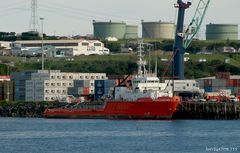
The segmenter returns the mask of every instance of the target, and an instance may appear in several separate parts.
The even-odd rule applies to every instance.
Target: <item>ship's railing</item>
[[[64,108],[69,109],[98,109],[103,108],[104,104],[103,102],[85,102],[81,103],[71,103],[66,105],[60,108],[66,109]]]

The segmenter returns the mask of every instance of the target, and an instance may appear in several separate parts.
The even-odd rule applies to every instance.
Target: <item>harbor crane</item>
[[[178,80],[183,80],[184,78],[184,54],[186,50],[189,46],[198,32],[202,24],[204,18],[206,14],[210,1],[211,0],[199,0],[199,2],[196,10],[192,20],[186,29],[187,30],[184,30],[184,26],[185,10],[189,8],[192,4],[190,1],[182,0],[178,0],[176,5],[175,3],[175,8],[178,8],[178,17],[176,30],[175,37],[175,41],[173,51],[174,49],[173,57],[174,55],[173,68],[174,78]]]

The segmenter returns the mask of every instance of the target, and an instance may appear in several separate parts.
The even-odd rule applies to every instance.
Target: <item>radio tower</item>
[[[31,13],[30,24],[30,28],[29,26],[30,31],[34,32],[38,32],[38,16],[37,11],[38,7],[37,0],[31,0]]]

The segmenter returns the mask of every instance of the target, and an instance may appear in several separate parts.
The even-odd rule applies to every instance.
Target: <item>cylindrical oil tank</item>
[[[93,21],[94,37],[97,38],[104,39],[108,37],[115,37],[119,39],[123,39],[125,35],[126,27],[126,23],[124,22],[111,22],[113,21],[105,22],[99,22]]]
[[[138,38],[138,26],[136,25],[128,25],[126,26],[125,39],[134,39]]]
[[[236,24],[211,24],[211,23],[206,25],[206,40],[238,40],[238,25]]]
[[[175,29],[175,24],[170,22],[160,22],[162,21],[156,22],[146,22],[142,21],[142,37],[144,38],[161,39],[174,39]]]

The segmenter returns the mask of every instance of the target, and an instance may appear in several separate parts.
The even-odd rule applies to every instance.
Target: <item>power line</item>
[[[52,4],[53,6],[42,4],[43,8],[47,8],[46,7],[56,10],[64,10],[64,13],[68,12],[73,13],[78,13],[78,15],[88,17],[95,18],[99,18],[99,17],[103,19],[109,18],[109,17],[113,17],[117,19],[124,20],[126,19],[134,21],[139,21],[142,19],[138,18],[134,18],[127,16],[122,16],[111,13],[111,15],[108,13],[101,12],[97,11],[93,11],[85,9],[81,9],[72,7],[67,7],[64,5],[55,4],[55,3],[53,4],[52,2]],[[51,5],[51,2],[49,2],[50,3]]]
[[[12,3],[7,4],[9,5],[5,5],[1,6],[4,8],[1,8],[0,12],[13,9],[16,5],[18,7],[23,4],[24,5],[25,5],[25,1],[30,1],[28,0],[17,0],[19,1]],[[14,7],[13,8],[13,6],[14,6]]]

